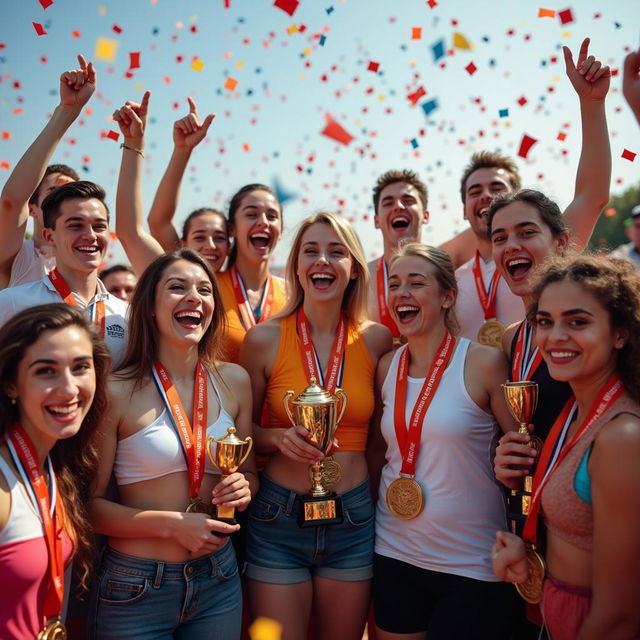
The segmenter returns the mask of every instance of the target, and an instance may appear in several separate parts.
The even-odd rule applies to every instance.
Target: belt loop
[[[290,516],[293,510],[295,502],[297,498],[298,497],[296,493],[290,490],[289,495],[287,500],[286,509],[286,516]]]
[[[156,572],[154,580],[153,585],[152,585],[154,589],[159,589],[161,585],[165,562],[156,562]]]

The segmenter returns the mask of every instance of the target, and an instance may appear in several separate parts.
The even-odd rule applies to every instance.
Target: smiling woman
[[[6,586],[0,606],[0,626],[6,639],[33,638],[45,629],[59,627],[65,589],[64,572],[72,557],[85,588],[88,575],[88,564],[93,548],[87,509],[91,484],[97,467],[96,429],[108,406],[105,383],[111,361],[106,348],[79,311],[63,304],[52,304],[29,308],[17,315],[0,330],[0,377],[3,387],[0,397],[0,434],[4,437],[0,446],[0,583]]]

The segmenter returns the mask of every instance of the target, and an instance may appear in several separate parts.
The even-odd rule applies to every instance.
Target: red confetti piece
[[[628,160],[632,163],[635,159],[637,154],[625,148],[620,156],[624,159]]]
[[[231,5],[231,0],[224,0],[224,7],[225,9],[229,9]]]
[[[378,62],[370,61],[367,68],[369,70],[367,71],[377,72],[379,68],[379,64]]]
[[[420,27],[413,27],[412,30],[412,36],[411,36],[413,40],[420,40],[422,37],[422,28]]]
[[[46,35],[47,33],[43,26],[39,23],[32,22],[32,24],[38,36]]]
[[[426,92],[422,86],[420,86],[415,92],[408,95],[407,98],[410,102],[412,105],[416,105],[420,98],[426,95]]]
[[[82,33],[78,30],[73,30],[71,33],[73,38],[80,38],[82,35]]]
[[[334,140],[342,144],[347,145],[355,138],[348,132],[336,121],[327,113],[325,116],[327,123],[325,127],[321,132],[321,134]]]
[[[101,138],[104,139],[110,139],[116,141],[118,140],[120,135],[119,132],[118,132],[111,130],[109,131],[102,131],[101,134]]]
[[[517,103],[521,106],[525,106],[528,102],[528,101],[525,96],[521,96],[517,101]]]
[[[224,84],[224,88],[229,91],[233,91],[237,86],[239,82],[235,79],[229,76],[226,80]]]
[[[538,13],[538,17],[540,18],[547,17],[554,18],[556,14],[555,10],[548,9],[544,8],[539,8]]]
[[[524,133],[521,141],[519,149],[517,154],[519,157],[526,158],[528,153],[533,146],[537,143],[537,140],[531,137]]]
[[[574,17],[571,8],[568,8],[558,12],[558,16],[560,20],[561,25],[565,25],[574,22]]]
[[[41,4],[42,8],[46,10],[47,8],[53,4],[53,0],[39,0],[40,4]]]
[[[5,140],[9,140],[11,137],[11,135],[9,131],[3,131],[2,134],[2,139]]]
[[[121,34],[122,33],[122,29],[119,25],[115,24],[112,26],[112,30],[117,34]]]
[[[299,0],[275,0],[274,5],[275,7],[280,9],[286,13],[290,16],[293,16],[299,5]]]
[[[563,132],[559,132],[557,136],[557,140],[561,141],[565,141],[567,136],[567,134]]]
[[[470,62],[465,68],[465,70],[470,74],[468,75],[473,75],[477,70],[477,69],[476,65],[472,62]]]
[[[130,61],[129,69],[133,69],[140,68],[140,52],[131,52],[129,53]]]
[[[250,151],[250,147],[249,143],[246,143],[246,142],[242,144],[242,148],[244,152],[248,152]]]
[[[437,6],[437,0],[428,0],[427,3],[430,8],[433,9]]]

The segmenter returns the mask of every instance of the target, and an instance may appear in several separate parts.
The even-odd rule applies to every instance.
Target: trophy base
[[[343,507],[341,497],[336,494],[329,494],[328,496],[320,497],[305,496],[302,500],[301,510],[298,515],[298,524],[301,528],[324,525],[340,524],[343,520]]]

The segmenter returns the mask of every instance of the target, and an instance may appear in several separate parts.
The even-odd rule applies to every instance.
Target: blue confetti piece
[[[496,60],[493,58],[492,57],[489,61],[489,65],[490,67],[494,67],[496,64]]]
[[[160,31],[159,28],[156,27],[152,29],[152,35],[158,35],[159,31]]]
[[[547,65],[547,61],[546,60],[542,60],[541,62],[541,66],[544,67],[548,66]]]
[[[427,116],[431,114],[431,113],[439,107],[438,103],[436,98],[433,99],[426,102],[421,105],[424,112]]]
[[[499,112],[499,117],[501,118],[510,116],[509,115],[509,109],[507,108],[503,109],[500,109]]]
[[[334,8],[335,7],[331,6],[326,9],[327,16],[334,12]]]
[[[481,40],[486,43],[488,43],[490,42],[490,38],[487,36],[482,36]]]
[[[445,43],[444,39],[437,42],[432,46],[432,50],[434,58],[434,62],[436,62],[445,55]]]
[[[322,35],[321,36],[319,40],[319,45],[323,47],[326,41],[326,36]]]
[[[413,149],[419,148],[417,147],[419,146],[418,142],[416,138],[412,138],[410,142],[411,144]]]
[[[614,21],[614,25],[616,29],[620,29],[622,26],[622,24],[616,21]]]

